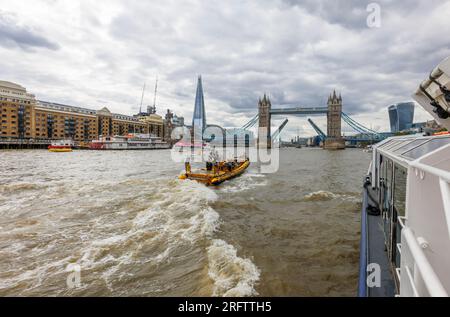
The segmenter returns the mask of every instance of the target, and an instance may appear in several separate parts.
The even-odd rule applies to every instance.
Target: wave
[[[93,295],[105,288],[112,295],[134,295],[132,285],[137,280],[146,286],[141,289],[147,294],[156,295],[177,294],[181,289],[188,294],[193,289],[205,294],[220,296],[249,296],[257,294],[254,287],[259,278],[259,271],[250,259],[239,258],[235,248],[222,240],[215,240],[214,235],[221,223],[220,216],[212,206],[218,201],[218,192],[199,183],[187,180],[183,181],[165,178],[152,179],[102,180],[85,184],[81,187],[65,184],[64,188],[76,199],[83,199],[76,213],[67,213],[67,207],[56,205],[50,212],[39,210],[40,218],[19,218],[11,229],[1,234],[14,237],[12,242],[20,242],[18,234],[33,234],[30,242],[22,245],[12,243],[0,253],[12,257],[20,253],[27,265],[11,268],[0,280],[0,294],[6,295],[18,288],[22,295],[39,295],[42,287],[54,283],[63,283],[67,275],[66,267],[70,264],[80,266],[83,286],[77,289],[57,288],[48,289],[46,295]],[[42,185],[25,183],[10,185],[1,185],[0,190],[10,192],[40,189]],[[49,202],[60,194],[55,191],[48,191]],[[103,194],[114,191],[112,197]],[[40,230],[45,230],[43,234],[39,234]],[[38,267],[33,265],[39,261]]]
[[[235,193],[245,191],[261,186],[265,186],[269,183],[266,178],[266,175],[262,174],[256,174],[246,173],[236,178],[231,182],[225,183],[221,186],[220,191],[226,193]]]
[[[320,201],[326,201],[336,199],[340,199],[348,201],[358,203],[356,202],[360,202],[360,198],[357,194],[353,193],[335,193],[327,191],[321,191],[318,191],[310,193],[304,196],[303,201],[309,202]]]
[[[237,251],[233,246],[228,244],[224,240],[215,239],[208,249],[209,269],[208,273],[210,277],[214,282],[214,291],[213,296],[235,297],[248,296],[254,296],[258,295],[254,287],[260,276],[260,271],[251,260],[241,258],[237,256]]]
[[[330,200],[336,197],[336,196],[334,193],[326,191],[319,191],[311,193],[310,193],[304,196],[304,201],[319,201]]]
[[[213,209],[209,207],[208,202],[216,200],[218,195],[196,183],[164,180],[156,180],[151,184],[140,184],[142,191],[152,190],[145,199],[151,202],[151,206],[139,211],[128,221],[124,224],[119,223],[117,228],[111,228],[110,233],[97,238],[84,248],[82,256],[78,262],[82,268],[87,270],[96,269],[103,271],[102,277],[112,292],[113,288],[113,282],[118,278],[117,274],[122,265],[140,265],[140,263],[134,263],[136,259],[141,259],[148,265],[158,265],[170,260],[173,253],[183,247],[184,243],[193,244],[214,232],[219,224],[219,216]],[[150,253],[143,255],[141,249],[145,246]]]
[[[213,296],[250,296],[256,293],[253,286],[259,275],[256,267],[250,260],[237,257],[234,247],[221,240],[214,240],[213,235],[220,225],[220,215],[209,205],[218,199],[217,194],[212,190],[199,183],[191,181],[163,180],[158,182],[158,187],[151,186],[153,191],[147,198],[152,201],[152,206],[137,213],[130,223],[127,231],[98,239],[94,241],[86,248],[79,262],[83,269],[98,269],[103,271],[102,277],[111,292],[114,292],[114,282],[120,275],[122,265],[140,265],[134,261],[140,257],[141,248],[136,248],[136,245],[144,245],[152,251],[150,256],[145,256],[145,265],[159,266],[169,263],[176,265],[172,262],[174,257],[182,257],[193,258],[189,251],[192,246],[196,248],[206,244],[209,275],[213,283]]]
[[[9,193],[7,194],[14,193],[19,193],[24,191],[28,191],[41,189],[46,187],[47,186],[43,184],[29,183],[14,183],[16,184],[12,184],[0,185],[0,193]]]

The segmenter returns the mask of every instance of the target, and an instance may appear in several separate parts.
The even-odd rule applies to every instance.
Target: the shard
[[[206,127],[206,117],[204,99],[201,76],[199,76],[198,79],[196,95],[194,112],[192,126],[197,131],[202,133]]]

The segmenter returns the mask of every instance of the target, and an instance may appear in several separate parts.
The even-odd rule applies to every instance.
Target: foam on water
[[[12,184],[8,184],[0,185],[0,193],[12,194],[21,193],[21,192],[35,190],[40,189],[46,186],[45,184],[27,183],[16,183]]]
[[[353,194],[343,193],[336,193],[320,190],[322,191],[318,191],[310,193],[304,196],[303,201],[309,202],[322,201],[326,201],[334,199],[339,199],[351,202],[355,202],[356,203],[360,201],[360,199],[357,195]]]
[[[135,217],[129,221],[129,229],[125,232],[95,240],[85,247],[79,263],[83,269],[91,269],[102,268],[102,277],[110,290],[114,291],[112,279],[116,279],[121,266],[133,264],[133,260],[139,252],[139,248],[129,248],[130,241],[134,244],[151,243],[165,247],[146,259],[146,263],[161,264],[170,260],[172,255],[182,248],[184,243],[194,244],[206,241],[208,248],[208,257],[209,275],[214,283],[214,295],[233,296],[248,296],[256,293],[253,287],[259,276],[256,266],[249,259],[242,259],[237,256],[234,247],[221,240],[214,240],[213,235],[220,224],[220,215],[208,205],[217,200],[218,196],[215,192],[196,182],[188,181],[174,181],[160,180],[158,188],[154,188],[150,198],[156,198],[151,207],[137,213]],[[122,250],[119,257],[104,251],[112,248]],[[155,234],[149,238],[146,234],[151,233]]]
[[[219,198],[216,192],[196,182],[175,180],[167,177],[154,179],[92,180],[82,185],[56,182],[45,185],[37,183],[17,183],[0,186],[0,194],[19,193],[25,191],[39,191],[41,205],[35,205],[37,197],[28,197],[35,207],[33,218],[24,218],[18,213],[12,213],[9,206],[0,209],[3,214],[9,213],[12,221],[3,223],[1,237],[13,241],[0,250],[4,256],[21,255],[26,266],[11,265],[16,262],[12,259],[0,277],[0,294],[39,294],[39,288],[55,282],[56,277],[61,286],[47,295],[91,294],[90,285],[106,286],[111,294],[127,294],[126,290],[118,291],[123,281],[135,278],[131,272],[140,270],[143,266],[155,268],[156,275],[162,266],[170,270],[184,271],[182,259],[189,259],[195,263],[198,252],[205,254],[208,276],[214,295],[243,296],[255,294],[253,287],[259,275],[256,267],[250,260],[238,258],[234,247],[221,240],[214,240],[214,234],[220,225],[220,216],[210,205]],[[87,279],[82,288],[72,292],[64,287],[68,264],[80,264],[83,279]],[[73,202],[77,209],[69,212],[66,205],[59,203],[62,196]],[[166,287],[155,285],[155,289],[160,291],[169,287],[179,287],[169,280]],[[106,195],[109,191],[115,195]]]
[[[244,174],[232,180],[232,182],[224,183],[221,188],[220,187],[221,192],[228,193],[234,193],[251,190],[252,189],[261,186],[266,186],[268,181],[264,178],[267,176],[263,174],[249,173],[244,173]]]
[[[252,261],[248,259],[244,259],[237,256],[237,250],[231,245],[220,239],[215,239],[208,249],[209,269],[208,273],[210,277],[214,282],[214,296],[236,297],[237,296],[249,296],[258,295],[254,287],[260,277],[260,273],[258,269]]]

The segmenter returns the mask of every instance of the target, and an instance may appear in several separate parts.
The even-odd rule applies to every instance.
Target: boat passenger
[[[185,163],[185,170],[187,174],[191,173],[191,167],[189,159],[187,159]]]
[[[215,147],[214,145],[211,151],[210,151],[208,160],[213,163],[218,162],[220,158],[219,159],[219,154],[215,148]]]

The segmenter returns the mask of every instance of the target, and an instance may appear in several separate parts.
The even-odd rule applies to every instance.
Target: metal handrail
[[[440,178],[439,183],[441,191],[443,203],[444,210],[444,214],[446,219],[447,224],[447,228],[449,236],[450,238],[450,183],[442,178]]]
[[[432,174],[446,181],[446,182],[450,183],[450,172],[431,166],[418,162],[410,162],[410,166],[424,171]]]
[[[405,225],[407,218],[403,216],[398,216],[397,219],[398,219],[398,223],[399,223],[402,229],[406,226]]]
[[[431,166],[418,162],[411,162],[411,166],[421,171],[429,173],[439,178],[439,184],[442,195],[443,202],[444,215],[446,220],[447,226],[447,232],[450,238],[450,200],[449,196],[450,190],[450,172]]]
[[[410,268],[407,266],[405,266],[405,270],[407,274],[407,276],[410,282],[410,284],[414,294],[414,297],[419,297],[419,294],[417,290],[416,286],[414,282],[414,279],[411,272]]]
[[[425,285],[429,293],[433,297],[448,297],[448,294],[439,279],[422,250],[418,243],[414,234],[410,227],[405,227],[402,231],[403,235],[416,265],[421,275]],[[412,285],[411,286],[415,289],[415,285],[413,281],[411,281]]]

